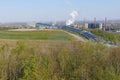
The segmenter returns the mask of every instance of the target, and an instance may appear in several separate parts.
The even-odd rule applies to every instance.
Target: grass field
[[[58,30],[51,30],[43,31],[45,30],[41,31],[0,31],[0,39],[22,39],[26,40],[24,39],[29,40],[76,40],[74,37],[62,31]]]

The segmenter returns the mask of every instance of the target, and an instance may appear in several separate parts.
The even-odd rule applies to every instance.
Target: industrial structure
[[[105,21],[103,22],[98,22],[96,21],[96,17],[95,17],[93,22],[86,23],[84,20],[84,24],[85,28],[96,29],[96,28],[104,30],[106,30],[107,26],[107,18],[105,16]]]
[[[85,28],[96,29],[96,28],[101,29],[103,29],[103,24],[101,23],[85,23]]]

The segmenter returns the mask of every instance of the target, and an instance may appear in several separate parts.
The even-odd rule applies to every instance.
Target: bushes
[[[22,42],[17,42],[15,47],[11,47],[10,45],[4,44],[6,45],[1,45],[0,50],[0,79],[3,80],[120,80],[120,55],[119,53],[120,47],[114,48],[109,48],[104,46],[100,44],[94,44],[90,42],[86,43],[76,42],[61,42],[52,44],[47,42],[48,43],[41,43],[38,45],[33,45]]]
[[[96,29],[94,30],[90,30],[90,31],[98,36],[99,36],[106,40],[117,43],[118,42],[120,41],[120,34],[116,33],[108,32],[102,30]]]

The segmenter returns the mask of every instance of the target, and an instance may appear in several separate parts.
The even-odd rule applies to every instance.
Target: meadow
[[[0,31],[0,39],[17,39],[32,40],[74,40],[76,39],[72,36],[60,30],[48,30],[34,31],[10,31],[4,30],[6,31]]]

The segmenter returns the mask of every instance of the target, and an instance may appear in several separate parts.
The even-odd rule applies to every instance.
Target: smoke
[[[73,11],[70,13],[71,19],[69,19],[66,23],[66,25],[72,25],[75,21],[76,17],[77,19],[78,13],[77,11]]]

